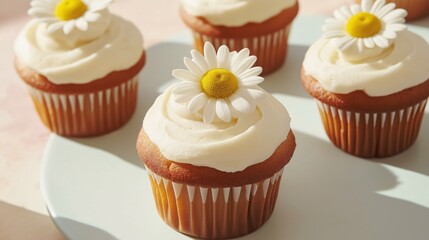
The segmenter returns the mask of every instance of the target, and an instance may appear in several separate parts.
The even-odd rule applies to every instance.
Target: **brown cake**
[[[180,10],[180,14],[185,24],[192,29],[193,33],[195,49],[202,53],[204,44],[207,41],[211,42],[217,49],[222,45],[227,45],[232,51],[237,51],[243,48],[249,48],[251,53],[259,58],[255,64],[264,68],[263,73],[265,75],[270,73],[282,66],[285,61],[287,55],[288,37],[292,22],[298,13],[299,7],[298,0],[292,6],[282,10],[277,14],[260,23],[250,22],[240,26],[233,26],[217,25],[209,22],[206,18],[189,14],[183,7]]]
[[[249,56],[248,48],[231,54],[226,46],[221,46],[217,53],[210,43],[205,43],[205,57],[193,50],[193,59],[185,58],[185,63],[189,70],[180,69],[173,71],[173,76],[180,80],[168,88],[156,100],[145,116],[137,141],[137,151],[148,172],[158,213],[165,222],[177,231],[194,237],[213,239],[238,237],[254,231],[263,225],[271,216],[276,202],[284,166],[290,161],[295,149],[295,137],[289,126],[290,119],[286,110],[275,98],[256,85],[264,79],[258,76],[261,71],[260,67],[233,68],[241,62],[255,61],[255,56]],[[204,70],[199,67],[208,66]]]
[[[147,168],[151,169],[152,173],[169,180],[179,183],[183,183],[189,185],[199,185],[204,187],[219,188],[234,186],[240,186],[262,181],[271,177],[280,171],[290,160],[293,154],[296,145],[294,135],[292,131],[288,134],[287,139],[279,145],[273,154],[267,159],[260,163],[251,166],[242,171],[230,173],[217,170],[213,168],[196,166],[189,164],[170,161],[163,156],[156,145],[152,143],[142,128],[137,141],[137,148],[140,158]]]
[[[33,0],[28,12],[33,18],[20,33],[15,42],[15,68],[18,74],[27,86],[37,111],[42,121],[51,131],[64,136],[85,137],[100,135],[114,130],[125,124],[131,117],[135,110],[137,95],[139,73],[145,63],[145,53],[143,47],[143,39],[138,29],[130,22],[109,12],[108,7],[111,1],[86,2],[79,0],[65,0],[48,2],[41,0]]]

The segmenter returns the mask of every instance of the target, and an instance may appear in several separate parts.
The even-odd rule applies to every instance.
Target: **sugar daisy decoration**
[[[366,48],[371,49],[377,47],[384,49],[389,47],[394,39],[397,37],[397,32],[405,30],[406,26],[404,25],[407,12],[403,9],[395,9],[396,5],[393,3],[386,4],[386,0],[362,0],[361,5],[354,4],[349,7],[344,6],[334,12],[334,18],[328,19],[323,27],[324,37],[329,39],[333,38],[335,42],[335,46],[341,51],[347,50],[353,46],[357,46],[358,52],[362,52]]]
[[[225,122],[229,122],[238,117],[255,112],[257,101],[265,96],[265,92],[256,85],[265,79],[259,76],[262,71],[262,67],[252,67],[256,61],[256,56],[249,56],[250,53],[248,48],[243,49],[239,52],[230,52],[227,46],[223,45],[216,51],[211,43],[206,42],[204,46],[204,56],[195,50],[191,51],[192,59],[184,57],[184,63],[188,69],[177,69],[172,72],[173,76],[182,81],[176,84],[172,89],[175,101],[179,103],[186,104],[189,112],[199,114],[205,123],[211,123],[217,118]]]
[[[88,28],[88,23],[94,22],[98,21],[101,16],[100,11],[107,9],[108,5],[114,1],[112,0],[31,0],[31,7],[27,13],[41,22],[47,23],[47,31],[51,33],[56,31],[62,29],[65,34],[72,32],[75,28],[85,32]]]

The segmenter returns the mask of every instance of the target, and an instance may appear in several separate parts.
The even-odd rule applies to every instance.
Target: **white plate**
[[[298,240],[367,239],[426,239],[429,235],[429,110],[427,109],[418,140],[409,150],[394,157],[374,161],[361,159],[345,154],[331,144],[325,134],[314,102],[305,92],[300,83],[299,74],[303,57],[309,44],[321,35],[320,29],[323,22],[322,17],[300,17],[295,22],[291,36],[287,64],[277,72],[267,77],[262,86],[277,97],[288,109],[292,118],[292,127],[297,137],[297,148],[292,160],[286,167],[276,208],[271,218],[262,228],[242,239],[289,239]],[[135,142],[145,113],[156,97],[172,82],[171,69],[184,67],[182,60],[184,56],[190,56],[191,41],[189,32],[147,49],[147,64],[142,73],[137,111],[129,123],[119,130],[104,136],[85,139],[73,139],[52,135],[46,148],[42,172],[42,189],[48,208],[55,223],[68,238],[81,240],[138,239],[189,239],[189,237],[176,232],[167,226],[157,214],[147,175],[138,158],[135,148]],[[429,29],[413,25],[412,29],[429,38]],[[419,25],[429,26],[427,19]]]

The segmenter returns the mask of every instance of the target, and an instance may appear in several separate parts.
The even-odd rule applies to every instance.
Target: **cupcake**
[[[429,46],[426,40],[411,31],[406,30],[404,19],[407,13],[402,9],[393,9],[391,4],[384,5],[384,0],[370,1],[362,1],[362,6],[343,7],[333,13],[335,18],[328,19],[323,27],[324,35],[311,46],[305,56],[301,76],[305,89],[315,98],[327,134],[334,144],[346,152],[364,158],[385,157],[397,154],[411,146],[418,136],[429,92],[429,69],[426,65],[429,61]]]
[[[198,1],[192,0],[181,0],[181,16],[186,25],[192,28],[195,48],[203,54],[203,44],[209,40],[217,49],[222,45],[226,45],[232,50],[237,51],[243,48],[249,48],[251,54],[255,55],[258,59],[256,65],[263,67],[263,74],[268,74],[281,67],[285,60],[287,53],[288,36],[292,22],[298,12],[298,4],[297,0],[272,0],[268,1],[258,0],[214,0],[202,0]]]
[[[158,97],[146,114],[137,142],[138,153],[148,172],[157,209],[162,219],[175,230],[188,235],[200,238],[228,238],[241,236],[256,230],[268,220],[275,206],[284,166],[291,160],[295,147],[295,137],[289,126],[290,120],[288,113],[281,103],[257,85],[264,80],[258,76],[262,71],[262,67],[252,67],[256,60],[256,56],[249,56],[249,49],[229,53],[228,47],[222,45],[216,53],[215,49],[208,41],[204,47],[205,57],[195,50],[191,51],[193,59],[183,59],[188,70],[173,70],[173,76],[181,81],[174,84]]]
[[[429,15],[429,1],[427,0],[387,0],[387,2],[396,4],[396,7],[404,9],[409,13],[406,17],[407,20],[413,20],[424,17]],[[363,1],[359,0],[356,0],[356,2],[360,3]]]
[[[33,18],[19,34],[15,42],[15,69],[28,88],[36,109],[42,121],[52,132],[65,136],[82,137],[98,135],[112,131],[125,124],[131,117],[135,110],[137,95],[138,75],[145,63],[145,56],[142,37],[136,26],[120,17],[109,12],[108,7],[112,0],[33,0],[28,12]]]

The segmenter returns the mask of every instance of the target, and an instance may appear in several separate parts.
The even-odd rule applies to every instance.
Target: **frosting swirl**
[[[346,55],[337,49],[332,39],[321,38],[312,45],[307,52],[304,59],[303,66],[305,73],[318,80],[321,85],[328,91],[341,94],[346,94],[358,90],[364,91],[367,95],[375,97],[389,95],[422,83],[429,79],[429,69],[426,65],[429,60],[429,44],[421,37],[416,34],[409,31],[397,32],[397,37],[390,47],[379,52],[374,52],[368,55],[363,55],[358,59],[351,59]]]
[[[30,68],[43,75],[50,81],[56,84],[67,84],[71,83],[82,84],[101,78],[114,71],[123,70],[128,68],[135,64],[140,58],[143,50],[143,39],[138,29],[130,22],[118,16],[109,13],[107,9],[100,12],[101,16],[100,21],[90,23],[91,31],[80,31],[76,29],[69,34],[65,35],[60,31],[51,33],[47,31],[46,23],[40,22],[35,19],[29,22],[19,35],[15,43],[15,53],[18,59]]]
[[[228,172],[242,171],[247,167],[263,161],[270,157],[277,147],[286,139],[290,129],[289,125],[290,119],[288,113],[281,103],[265,91],[266,96],[258,102],[257,110],[247,116],[236,119],[230,122],[217,121],[210,124],[203,123],[201,116],[189,112],[185,106],[174,101],[173,85],[155,100],[154,104],[147,112],[143,122],[143,128],[152,142],[157,145],[161,153],[168,159],[172,161],[191,164],[197,166],[204,166],[214,168],[221,171]]]
[[[233,27],[241,26],[250,23],[260,23],[278,14],[283,10],[294,5],[297,0],[272,0],[268,1],[260,0],[201,0],[197,1],[193,0],[180,0],[185,11],[191,15],[196,16],[203,17],[212,24]]]

